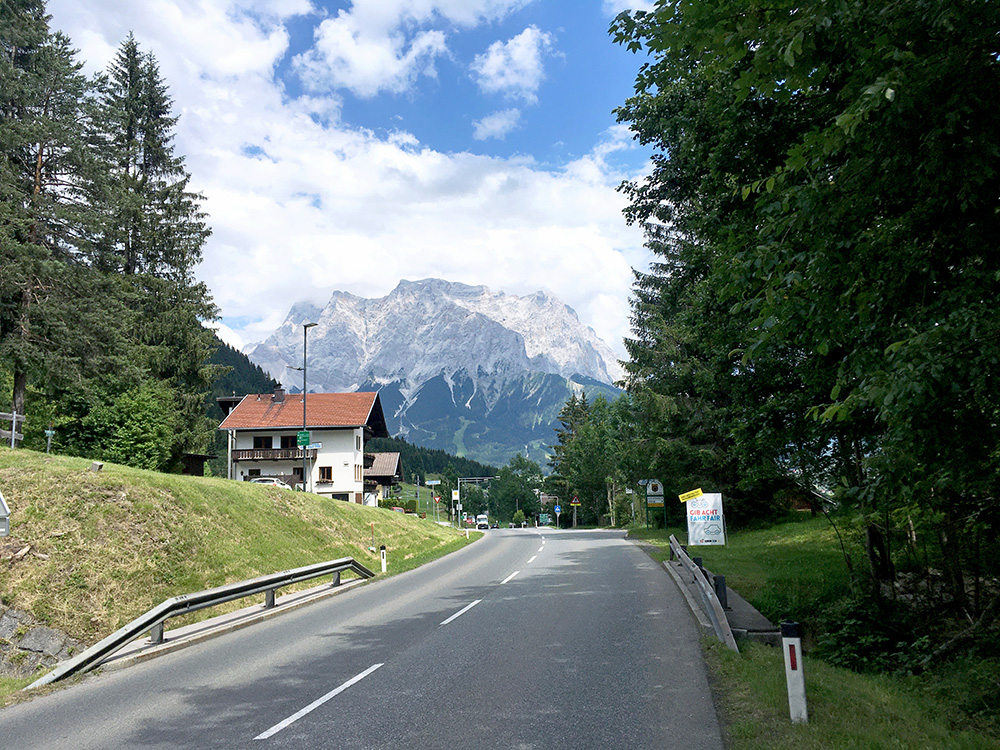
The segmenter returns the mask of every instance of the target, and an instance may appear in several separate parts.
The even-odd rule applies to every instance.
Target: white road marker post
[[[381,572],[387,572],[387,557],[386,548],[385,544],[380,546],[381,568]]]
[[[799,622],[781,622],[781,633],[791,722],[796,723],[808,723],[808,717],[801,645],[801,630]]]

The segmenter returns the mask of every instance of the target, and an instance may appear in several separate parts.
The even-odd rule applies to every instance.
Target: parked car
[[[274,477],[255,477],[250,479],[250,483],[260,484],[288,488],[288,486],[282,481]]]

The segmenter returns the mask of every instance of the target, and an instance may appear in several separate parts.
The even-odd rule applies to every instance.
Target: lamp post
[[[303,323],[303,394],[302,398],[303,414],[303,432],[307,431],[306,396],[307,398],[307,335],[308,329],[317,325],[317,323]],[[307,468],[307,448],[304,444],[303,449],[303,491],[309,492]]]

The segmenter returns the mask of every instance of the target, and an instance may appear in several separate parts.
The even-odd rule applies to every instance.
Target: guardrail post
[[[153,626],[150,630],[150,642],[154,644],[159,644],[164,642],[164,625],[162,622]]]
[[[387,565],[386,546],[381,544],[380,548],[381,566],[381,570],[383,573],[387,572]]]
[[[726,580],[724,575],[714,575],[714,587],[716,595],[723,609],[729,611],[727,592]]]
[[[787,688],[791,722],[796,723],[807,723],[808,719],[801,646],[801,631],[799,623],[786,621],[781,623],[781,630],[783,646]]]
[[[334,587],[341,585],[341,573],[342,572],[338,571],[333,574],[332,585]]]
[[[264,592],[265,596],[264,608],[267,609],[273,608],[275,605],[275,589],[269,589]]]

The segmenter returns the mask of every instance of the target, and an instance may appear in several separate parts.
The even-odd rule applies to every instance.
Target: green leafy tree
[[[991,303],[1000,285],[1000,259],[991,249],[1000,233],[1000,141],[993,93],[1000,82],[999,7],[986,0],[901,0],[889,3],[718,0],[659,2],[654,11],[621,14],[611,29],[618,42],[651,53],[637,78],[636,93],[618,112],[643,141],[658,149],[647,179],[625,185],[629,220],[643,223],[662,263],[638,283],[641,326],[634,344],[630,388],[675,414],[693,394],[695,410],[716,418],[732,486],[787,479],[833,489],[865,515],[872,577],[892,578],[890,528],[904,519],[924,539],[938,542],[954,608],[994,619],[995,598],[968,599],[965,581],[996,559],[998,406],[992,373],[1000,355],[1000,314]],[[710,377],[684,390],[682,361]],[[664,438],[690,438],[690,426],[664,430]]]

